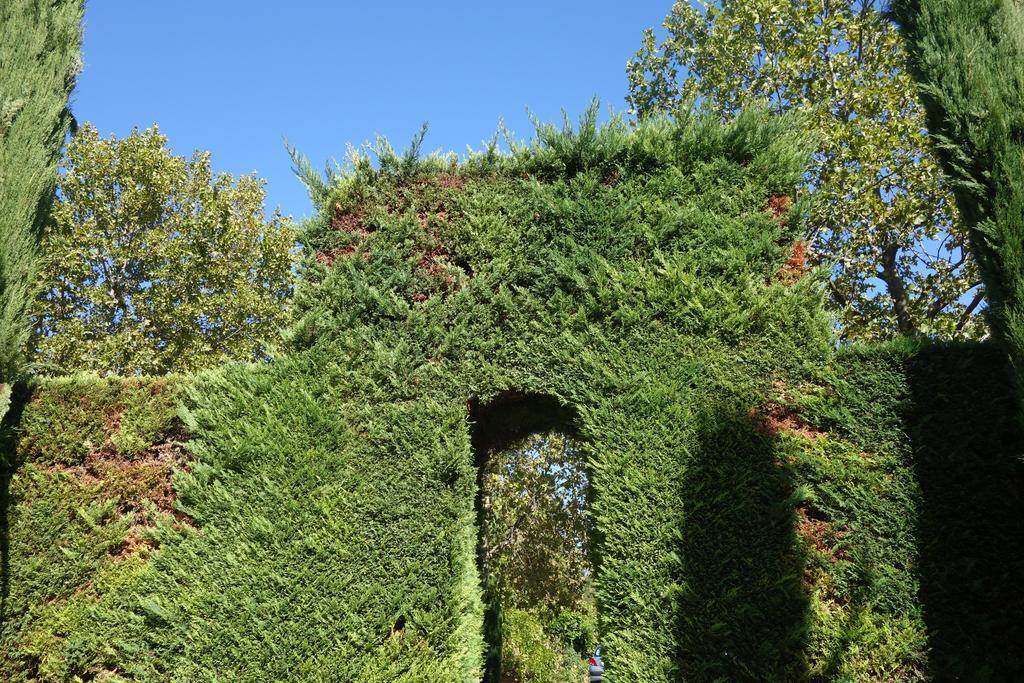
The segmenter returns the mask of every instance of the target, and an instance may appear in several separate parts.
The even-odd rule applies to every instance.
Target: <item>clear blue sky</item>
[[[467,144],[478,147],[495,133],[500,116],[520,139],[533,135],[526,107],[546,121],[558,118],[563,107],[574,117],[597,95],[604,109],[626,110],[626,62],[639,46],[642,29],[659,25],[671,8],[671,0],[594,1],[574,0],[529,0],[506,4],[482,1],[400,2],[181,0],[88,0],[85,20],[84,65],[72,103],[77,119],[94,123],[102,135],[125,135],[133,128],[158,124],[176,153],[186,155],[198,148],[212,151],[214,169],[240,174],[254,171],[267,180],[268,204],[300,219],[312,211],[303,187],[293,175],[281,140],[284,135],[318,166],[330,158],[343,159],[347,143],[360,144],[382,134],[402,149],[425,120],[431,125],[423,148],[465,151]]]

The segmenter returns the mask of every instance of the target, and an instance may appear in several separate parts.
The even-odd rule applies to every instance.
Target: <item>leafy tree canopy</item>
[[[592,564],[590,559],[592,522],[588,509],[589,484],[582,452],[574,439],[559,432],[534,433],[505,450],[493,453],[484,468],[482,483],[483,501],[482,571],[493,587],[490,597],[501,605],[501,675],[538,683],[578,680],[586,673],[580,656],[591,646],[596,625],[596,611]]]
[[[485,528],[485,561],[487,573],[495,578],[500,600],[506,607],[543,608],[553,614],[565,608],[585,609],[592,598],[590,551],[590,522],[586,502],[588,483],[582,455],[573,440],[557,432],[532,435],[506,452],[495,454],[485,473],[484,490],[487,497]]]
[[[86,123],[70,143],[52,226],[44,238],[43,290],[35,311],[35,341],[40,361],[66,370],[85,369],[124,374],[193,371],[227,358],[250,359],[263,352],[262,340],[273,336],[285,322],[292,281],[294,230],[277,212],[265,219],[263,182],[250,174],[235,181],[228,173],[213,174],[208,153],[196,152],[190,160],[172,154],[158,128],[132,132],[126,139],[101,139],[95,128]]]
[[[808,233],[816,260],[832,268],[831,293],[845,339],[875,339],[915,333],[946,337],[973,337],[985,333],[981,316],[976,316],[984,296],[974,262],[965,249],[952,196],[934,159],[914,84],[904,67],[905,58],[898,33],[880,11],[876,0],[728,0],[710,5],[679,0],[664,23],[667,35],[660,43],[652,30],[645,32],[641,48],[628,66],[631,107],[641,117],[688,108],[696,102],[729,119],[751,101],[768,100],[775,109],[802,111],[806,127],[819,141],[805,187],[814,190]]]

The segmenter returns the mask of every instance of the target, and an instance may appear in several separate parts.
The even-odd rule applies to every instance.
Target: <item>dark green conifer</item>
[[[992,328],[1011,354],[1018,389],[1024,389],[1024,5],[1018,0],[895,0],[892,10],[907,39],[912,71],[920,84],[921,99],[927,111],[929,129],[935,138],[941,163],[953,182],[959,207],[987,291]]]
[[[53,195],[61,146],[73,120],[67,103],[80,65],[82,0],[4,0],[0,5],[0,417],[6,412],[11,382],[17,378],[24,364],[24,347],[30,331],[28,312],[33,297],[37,244],[48,214]]]

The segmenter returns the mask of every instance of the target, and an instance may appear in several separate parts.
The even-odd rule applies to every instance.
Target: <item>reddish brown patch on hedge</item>
[[[774,438],[781,434],[798,435],[813,440],[825,435],[825,432],[804,421],[792,408],[776,403],[768,403],[759,408],[751,411],[753,416],[758,419],[760,430],[769,437]]]
[[[337,259],[349,256],[356,251],[358,245],[352,244],[341,248],[317,253],[315,259],[320,263],[326,266],[331,266]]]
[[[465,180],[460,176],[448,173],[440,173],[435,176],[435,181],[438,186],[445,189],[461,190],[465,185]]]
[[[191,526],[193,520],[175,508],[176,496],[172,483],[172,475],[178,469],[188,469],[184,451],[177,443],[162,443],[154,446],[141,457],[127,458],[104,449],[92,450],[81,465],[50,464],[41,468],[49,474],[71,477],[98,499],[117,501],[116,510],[123,515],[133,515],[134,523],[124,541],[110,551],[114,562],[119,562],[139,553],[153,549],[155,544],[147,537],[146,530],[154,525],[159,517],[154,517],[153,510],[173,518],[175,526]]]
[[[794,243],[792,252],[789,258],[777,274],[776,279],[785,284],[792,284],[800,280],[809,270],[807,255],[809,243],[805,241],[798,241]]]
[[[443,247],[438,246],[425,251],[418,264],[418,267],[424,270],[432,277],[452,286],[456,280],[453,274],[446,269],[449,255]]]
[[[449,270],[450,266],[449,253],[441,246],[436,246],[424,251],[417,265],[418,269],[425,272],[429,278],[441,284],[445,289],[450,290],[454,288],[457,282],[455,275]],[[413,294],[412,299],[413,303],[420,303],[430,298],[429,294],[421,291]]]
[[[315,256],[316,261],[326,266],[332,266],[336,260],[350,256],[357,251],[359,247],[373,231],[366,225],[363,213],[345,210],[340,203],[335,205],[334,211],[331,220],[331,227],[334,231],[344,233],[353,236],[353,242],[343,247],[318,252]],[[369,261],[369,256],[364,251],[364,257]]]
[[[442,291],[449,292],[455,289],[458,281],[452,270],[454,266],[451,254],[444,245],[437,229],[439,223],[447,222],[447,212],[442,208],[433,213],[422,211],[417,212],[416,217],[418,223],[422,230],[429,235],[431,245],[423,250],[417,263],[417,269],[426,275],[428,279],[440,285]],[[421,291],[413,294],[411,298],[413,303],[421,303],[430,298],[431,294]]]
[[[365,236],[369,232],[364,222],[364,217],[360,214],[355,212],[345,211],[340,204],[336,204],[334,212],[331,219],[331,228],[336,231]]]
[[[186,517],[175,510],[175,494],[170,480],[175,469],[185,469],[185,456],[181,446],[169,443],[154,446],[140,458],[126,458],[102,449],[92,451],[80,465],[51,464],[44,467],[47,472],[62,473],[75,479],[84,486],[96,489],[98,497],[118,500],[118,510],[123,513],[145,513],[145,501],[151,502],[162,512],[173,515],[181,521],[187,521]]]
[[[766,210],[776,221],[782,223],[792,206],[792,198],[783,194],[782,196],[773,196],[768,199]]]
[[[797,507],[796,533],[806,541],[818,552],[828,557],[831,561],[836,562],[848,559],[848,554],[845,549],[839,547],[840,540],[848,533],[848,529],[838,528],[819,510],[809,505],[805,505]]]
[[[147,553],[156,548],[152,540],[144,536],[146,527],[137,525],[132,527],[124,541],[118,546],[111,551],[112,560],[115,565],[133,556],[143,552]]]

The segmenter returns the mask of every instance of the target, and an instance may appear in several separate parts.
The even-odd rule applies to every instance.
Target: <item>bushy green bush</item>
[[[587,602],[584,609],[564,609],[546,619],[545,629],[556,641],[568,645],[580,656],[587,658],[595,651],[599,644],[597,629],[597,620],[596,605]]]
[[[0,677],[7,681],[66,681],[87,672],[102,673],[113,658],[108,633],[94,630],[92,597],[102,595],[107,604],[116,602],[118,613],[130,621],[130,610],[120,589],[150,569],[147,560],[164,539],[178,536],[187,526],[187,520],[175,513],[170,476],[181,458],[172,442],[182,436],[175,416],[183,382],[181,378],[101,378],[89,375],[38,381],[22,411],[19,429],[6,431],[0,441],[3,468],[0,477],[0,546],[3,552],[0,612]]]
[[[181,392],[181,380],[175,377],[159,378],[105,378],[94,374],[82,373],[73,376],[50,379],[37,384],[31,399],[32,407],[20,422],[19,454],[25,459],[42,463],[81,464],[90,453],[101,451],[128,458],[138,455],[174,431]]]
[[[849,348],[837,357],[830,379],[796,399],[805,419],[830,433],[810,440],[802,439],[786,447],[806,502],[822,523],[813,539],[820,552],[808,554],[817,613],[812,625],[812,674],[823,677],[865,680],[919,680],[942,679],[1016,680],[1024,674],[1024,660],[1015,644],[1024,639],[1024,626],[1016,616],[1024,607],[1024,467],[1018,458],[1024,447],[1008,365],[1001,349],[993,344],[932,344],[905,340],[878,346]]]
[[[504,611],[502,631],[503,647],[503,671],[524,683],[578,683],[586,681],[587,670],[586,661],[565,642],[546,629],[542,618],[530,611],[512,608]]]

